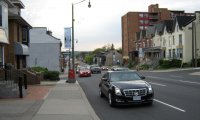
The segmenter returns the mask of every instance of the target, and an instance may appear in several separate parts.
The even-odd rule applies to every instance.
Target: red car
[[[91,77],[91,73],[90,69],[89,69],[85,67],[81,67],[80,69],[79,67],[79,72],[78,73],[79,77]]]

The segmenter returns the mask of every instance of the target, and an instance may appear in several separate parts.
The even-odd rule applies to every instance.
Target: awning
[[[129,56],[123,56],[123,59],[129,59]]]
[[[0,43],[6,44],[10,44],[9,43],[5,30],[2,28],[0,28]]]
[[[27,45],[22,44],[18,42],[16,42],[15,45],[15,55],[29,55],[29,49]]]

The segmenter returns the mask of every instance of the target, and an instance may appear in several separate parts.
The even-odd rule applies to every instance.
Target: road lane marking
[[[171,77],[180,78],[184,78],[182,76],[170,75]]]
[[[181,82],[193,84],[197,84],[200,85],[200,83],[198,82],[194,82],[190,81],[178,80]]]
[[[168,80],[180,82],[185,83],[196,84],[200,85],[200,82],[197,82],[187,81],[175,79],[166,78],[158,77],[150,76],[148,76],[146,77],[158,79]]]
[[[167,85],[155,83],[151,82],[147,82],[154,85],[162,86],[165,87]]]
[[[158,79],[169,80],[175,80],[173,79],[165,78],[161,77],[157,77],[151,76],[146,76],[146,77]]]
[[[182,112],[187,112],[184,110],[179,108],[172,105],[166,103],[158,100],[156,99],[153,100],[157,102],[158,102],[167,106],[173,108]]]

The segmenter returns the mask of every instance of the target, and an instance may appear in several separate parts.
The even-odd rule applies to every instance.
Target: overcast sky
[[[92,8],[87,7],[89,0],[86,0],[85,2],[78,4],[74,6],[75,28],[75,41],[78,41],[78,43],[75,43],[75,51],[90,51],[108,44],[114,44],[115,48],[121,47],[121,17],[128,12],[135,11],[147,12],[149,4],[157,4],[158,2],[160,8],[167,8],[170,10],[185,10],[185,12],[189,12],[200,11],[200,0],[90,0]],[[31,26],[36,27],[47,27],[47,29],[52,31],[54,36],[58,38],[63,42],[64,38],[64,27],[71,27],[72,21],[72,3],[76,3],[82,0],[21,0],[25,6],[25,9],[22,10],[22,16]],[[64,48],[64,42],[63,45]]]

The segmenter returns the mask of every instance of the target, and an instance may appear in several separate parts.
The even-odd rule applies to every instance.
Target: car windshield
[[[82,71],[89,70],[89,69],[85,67],[81,67],[80,70]]]
[[[111,80],[112,82],[123,81],[128,81],[141,80],[140,76],[136,73],[134,72],[115,72],[111,73]]]

